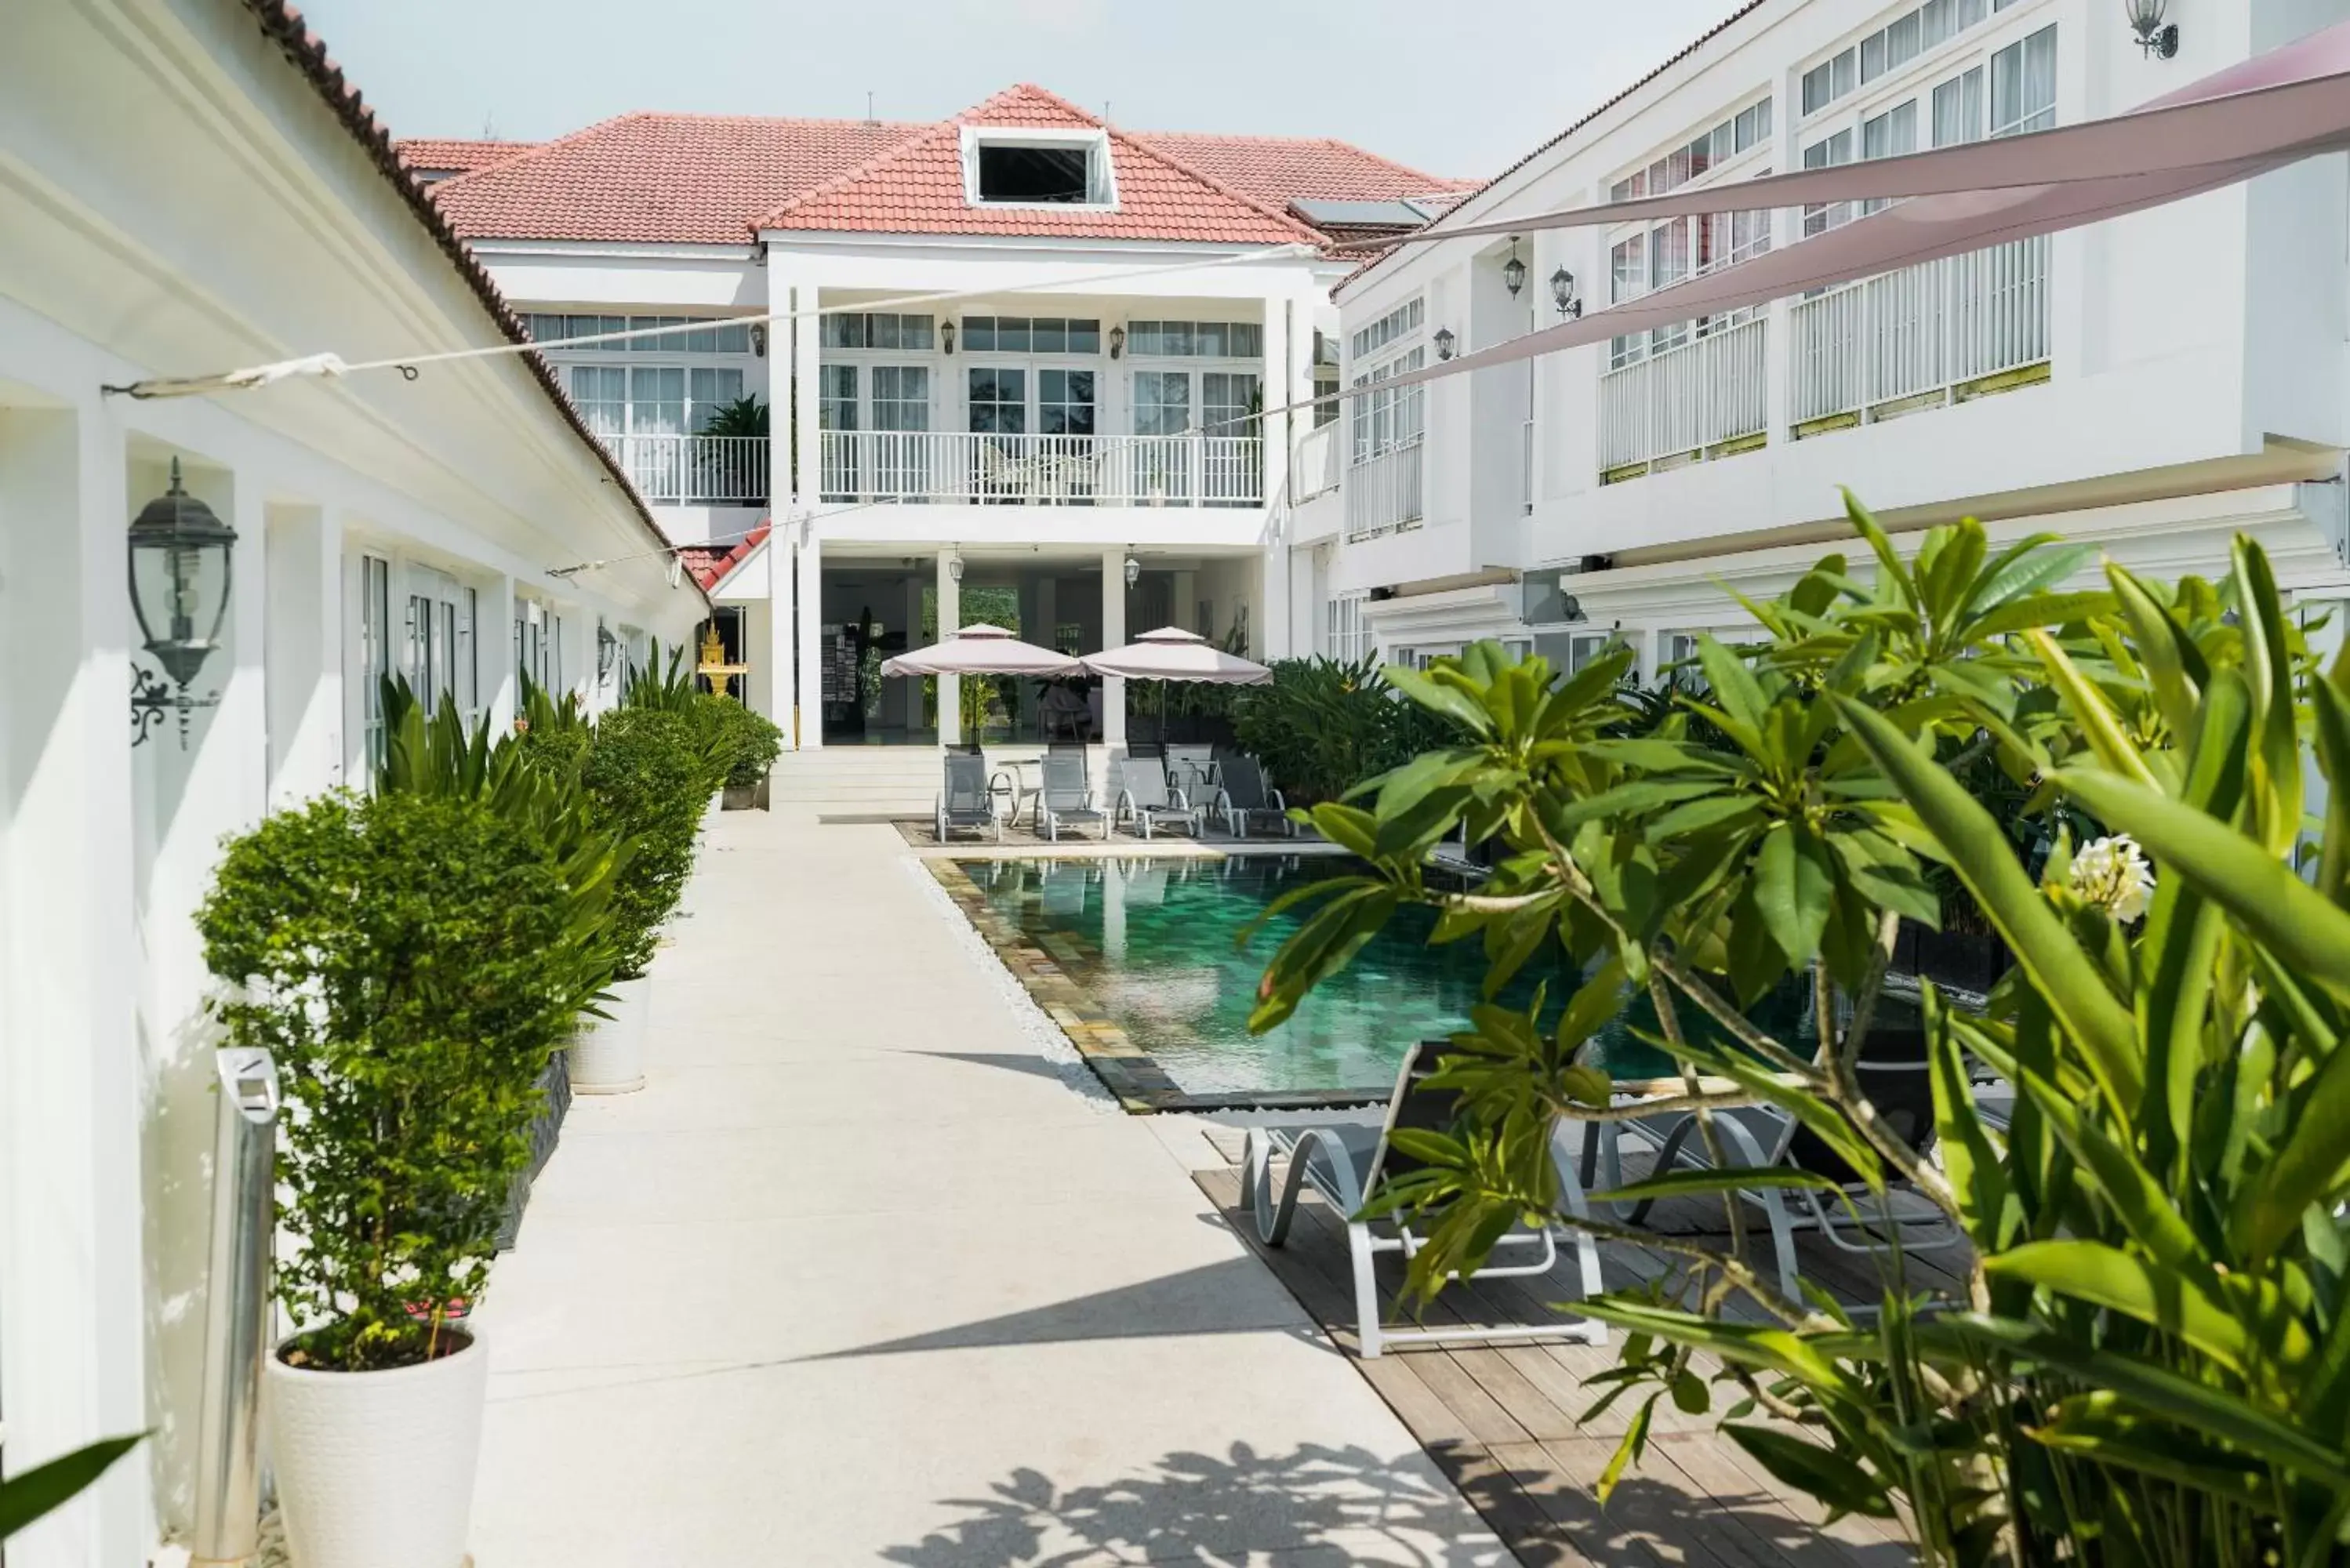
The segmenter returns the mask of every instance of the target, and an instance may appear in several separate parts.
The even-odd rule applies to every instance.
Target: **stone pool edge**
[[[993,907],[957,859],[934,855],[919,859],[986,946],[1060,1032],[1128,1114],[1242,1110],[1302,1111],[1352,1108],[1386,1103],[1387,1090],[1305,1091],[1283,1094],[1196,1094],[1181,1089],[1147,1051],[1139,1046],[1066,970]]]

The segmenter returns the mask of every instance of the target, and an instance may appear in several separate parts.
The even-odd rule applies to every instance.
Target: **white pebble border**
[[[1094,1111],[1124,1114],[1118,1101],[1097,1078],[1071,1041],[1005,966],[920,857],[907,856],[900,862],[946,922],[965,956],[998,994],[1037,1054],[1054,1067],[1056,1075]]]

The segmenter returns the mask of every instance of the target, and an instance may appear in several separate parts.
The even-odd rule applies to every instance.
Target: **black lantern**
[[[172,460],[169,492],[145,504],[129,530],[129,587],[144,646],[180,690],[172,695],[134,666],[134,744],[142,740],[166,707],[179,711],[184,737],[187,711],[213,701],[190,698],[186,690],[219,642],[229,607],[234,530],[184,488],[178,461]]]
[[[1440,360],[1448,361],[1453,358],[1457,338],[1451,329],[1440,327],[1433,337]]]
[[[1121,326],[1113,326],[1108,329],[1107,339],[1109,357],[1115,361],[1121,357],[1127,336],[1125,328]]]
[[[607,625],[599,621],[597,633],[598,649],[598,673],[599,685],[608,680],[619,643],[618,639]]]
[[[951,357],[954,351],[956,330],[955,323],[951,319],[941,323],[941,339],[943,352]]]
[[[1550,284],[1555,306],[1560,315],[1567,318],[1578,318],[1582,313],[1582,305],[1575,293],[1575,279],[1570,271],[1562,265],[1551,276]]]
[[[2168,0],[2124,0],[2126,15],[2141,49],[2149,57],[2168,59],[2176,56],[2178,46],[2178,27],[2165,22]]]
[[[1123,564],[1123,574],[1126,586],[1129,590],[1136,586],[1141,574],[1142,567],[1139,560],[1133,555],[1127,555]]]
[[[1503,279],[1509,293],[1513,299],[1519,296],[1524,286],[1528,268],[1517,254],[1516,244],[1513,240],[1512,254],[1502,270]]]

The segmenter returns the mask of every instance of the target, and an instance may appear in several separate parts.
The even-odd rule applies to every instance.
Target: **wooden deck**
[[[1596,1400],[1581,1380],[1614,1364],[1616,1349],[1561,1342],[1513,1345],[1395,1347],[1373,1361],[1357,1358],[1344,1226],[1326,1204],[1308,1195],[1285,1248],[1261,1247],[1252,1218],[1237,1210],[1241,1177],[1236,1167],[1198,1173],[1197,1182],[1238,1235],[1265,1261],[1528,1568],[1682,1564],[1696,1568],[1889,1568],[1914,1561],[1903,1533],[1889,1522],[1848,1517],[1828,1526],[1818,1505],[1789,1491],[1715,1429],[1716,1416],[1685,1416],[1666,1400],[1657,1406],[1646,1458],[1622,1480],[1604,1511],[1592,1490],[1614,1452],[1633,1407],[1628,1398],[1586,1426],[1577,1417]],[[1575,1293],[1564,1266],[1551,1276],[1490,1282],[1449,1289],[1429,1313],[1429,1322],[1542,1322]],[[1869,1262],[1807,1236],[1800,1242],[1806,1274],[1850,1302],[1874,1299],[1877,1287]],[[1630,1246],[1603,1246],[1603,1276],[1612,1288],[1659,1274],[1660,1255]],[[1663,1228],[1683,1231],[1721,1223],[1720,1212],[1687,1203],[1656,1216]],[[1390,1295],[1401,1278],[1400,1262],[1383,1257],[1381,1284]],[[1211,1139],[1229,1159],[1239,1156],[1238,1137],[1221,1128]],[[1956,1277],[1931,1266],[1937,1286]]]

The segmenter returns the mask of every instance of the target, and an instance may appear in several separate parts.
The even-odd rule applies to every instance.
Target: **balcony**
[[[1373,454],[1350,465],[1344,478],[1346,536],[1355,539],[1417,524],[1424,518],[1424,439],[1415,436],[1409,441]]]
[[[1263,504],[1262,438],[1200,435],[1122,437],[827,431],[821,434],[822,494],[827,503],[1243,507]]]
[[[760,437],[629,434],[600,437],[648,503],[676,504],[764,505],[768,502],[769,441]]]
[[[1303,502],[1337,488],[1342,478],[1337,437],[1338,427],[1335,422],[1319,425],[1300,439],[1295,446],[1291,473],[1291,491],[1295,500]]]
[[[1790,425],[1797,439],[1968,398],[2043,376],[2049,357],[2049,239],[2043,235],[1843,286],[1795,304],[1790,312]]]
[[[1682,344],[1602,375],[1599,400],[1600,466],[1607,480],[1622,479],[1762,444],[1768,424],[1766,318],[1759,317],[1735,326],[1694,336]]]

